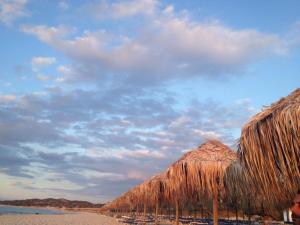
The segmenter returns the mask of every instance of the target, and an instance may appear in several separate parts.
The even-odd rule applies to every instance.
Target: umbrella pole
[[[133,216],[133,207],[134,206],[130,205],[130,216]]]
[[[156,203],[155,216],[155,224],[158,225],[158,215],[159,207],[159,203],[157,199]]]
[[[236,222],[238,225],[238,208],[237,204],[235,208],[236,214]]]
[[[229,220],[229,209],[228,204],[226,208],[227,210],[227,220]]]
[[[179,225],[179,202],[180,201],[176,200],[176,225]]]
[[[146,218],[147,209],[146,204],[145,202],[144,204],[144,218]]]
[[[216,180],[213,188],[213,225],[218,225],[218,193]]]

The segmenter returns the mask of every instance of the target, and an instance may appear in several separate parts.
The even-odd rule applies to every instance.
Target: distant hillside
[[[55,207],[64,208],[62,207],[69,208],[99,208],[103,206],[105,204],[95,204],[85,201],[75,201],[64,199],[60,199],[49,198],[45,199],[34,199],[18,200],[4,201],[0,201],[0,204],[6,205],[23,206],[27,206],[46,207]]]

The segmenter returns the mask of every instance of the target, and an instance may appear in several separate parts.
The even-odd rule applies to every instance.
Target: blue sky
[[[288,94],[299,87],[300,27],[299,1],[181,1],[139,0],[111,1],[105,0],[73,1],[0,0],[0,25],[1,43],[0,66],[0,199],[42,197],[61,197],[101,202],[110,200],[146,178],[164,170],[184,152],[212,138],[219,139],[233,148],[244,124],[265,106]]]

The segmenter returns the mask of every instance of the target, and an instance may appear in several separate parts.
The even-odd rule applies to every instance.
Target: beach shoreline
[[[65,213],[76,212],[86,212],[95,213],[99,213],[100,209],[101,208],[71,208],[61,207],[43,206],[22,206],[12,205],[0,204],[0,207],[9,207],[26,208],[39,209],[43,209],[57,211],[61,211]],[[0,214],[1,216],[1,212]]]
[[[57,215],[26,214],[20,215],[21,214],[10,215],[4,214],[0,216],[0,225],[120,225],[115,218],[109,217],[104,215],[88,212],[75,212],[73,213]]]

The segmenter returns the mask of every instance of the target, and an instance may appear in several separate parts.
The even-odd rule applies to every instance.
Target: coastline
[[[52,207],[48,207],[22,206],[10,205],[0,204],[0,209],[0,215],[20,215],[33,214],[50,215],[63,214],[68,212],[60,208]],[[2,210],[1,209],[2,208],[4,208],[4,211]],[[19,211],[17,210],[14,209],[19,209]]]
[[[7,207],[25,208],[38,209],[42,209],[54,211],[61,211],[65,213],[80,212],[98,213],[100,208],[69,208],[61,207],[43,206],[22,206],[10,205],[0,204],[0,206]],[[5,214],[1,214],[1,212],[0,211],[0,215],[7,215]]]
[[[1,215],[0,220],[0,225],[57,225],[80,225],[84,224],[95,225],[120,225],[120,223],[114,218],[99,214],[87,212],[76,212],[72,213],[57,215],[44,215],[26,214],[20,215],[22,214],[10,215]]]

